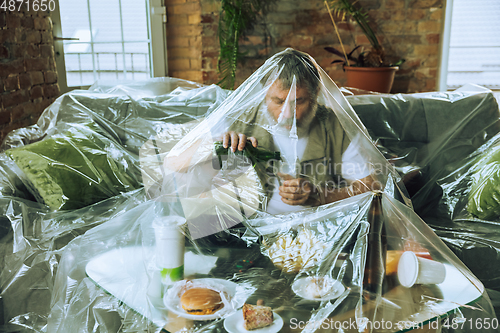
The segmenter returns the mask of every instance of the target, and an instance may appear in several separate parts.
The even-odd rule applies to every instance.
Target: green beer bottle
[[[281,160],[281,156],[280,152],[276,151],[269,151],[265,149],[259,147],[255,147],[248,141],[246,145],[242,151],[237,150],[233,153],[237,156],[242,156],[250,160],[251,163],[254,167],[258,164],[262,164],[266,165],[270,161],[277,161]],[[231,148],[224,148],[222,142],[218,141],[214,143],[214,150],[216,157],[212,160],[213,168],[219,170],[222,168],[223,164],[222,162],[227,159]]]

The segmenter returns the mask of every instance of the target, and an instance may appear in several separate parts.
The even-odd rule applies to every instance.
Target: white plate
[[[337,280],[331,279],[332,286],[331,291],[322,297],[320,298],[314,298],[309,295],[306,291],[306,289],[310,282],[313,277],[304,277],[295,281],[292,285],[292,289],[294,293],[303,298],[308,300],[317,301],[324,301],[333,299],[339,297],[345,290],[345,288],[341,282]]]
[[[241,309],[226,318],[224,322],[224,328],[230,333],[245,333],[249,332],[268,333],[275,333],[281,330],[283,326],[283,319],[277,314],[273,311],[273,319],[274,317],[273,323],[269,326],[249,331],[244,328],[244,324],[243,313]]]
[[[233,298],[235,295],[237,290],[238,284],[223,279],[209,278],[205,278],[201,279],[194,279],[193,282],[208,283],[215,283],[224,287],[224,292],[226,292],[228,299],[231,301],[232,307],[225,306],[213,314],[203,315],[188,314],[181,306],[179,298],[174,295],[170,292],[167,292],[164,296],[163,300],[165,305],[168,310],[184,318],[195,320],[212,320],[223,317],[227,315],[244,304],[245,299],[235,301]]]

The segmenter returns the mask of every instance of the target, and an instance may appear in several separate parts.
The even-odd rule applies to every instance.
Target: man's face
[[[269,114],[282,126],[289,130],[290,130],[293,124],[294,116],[297,120],[297,126],[301,126],[302,120],[311,118],[312,106],[311,98],[307,90],[307,89],[297,86],[297,89],[284,89],[280,81],[277,81],[272,84],[267,93],[265,100]]]

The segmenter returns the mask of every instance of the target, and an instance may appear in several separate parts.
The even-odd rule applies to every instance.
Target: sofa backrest
[[[500,128],[500,114],[498,105],[496,100],[491,92],[457,92],[436,92],[409,94],[383,95],[369,95],[349,96],[348,100],[368,130],[372,137],[391,153],[399,157],[396,161],[396,167],[412,167],[424,169],[430,178],[448,165],[466,157],[498,132]]]

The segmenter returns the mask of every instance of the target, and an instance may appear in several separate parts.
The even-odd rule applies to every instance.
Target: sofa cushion
[[[482,219],[488,220],[500,216],[500,144],[489,149],[476,164],[471,169],[472,186],[469,195],[467,209],[470,213]]]
[[[17,165],[23,173],[21,177],[39,201],[49,206],[52,210],[67,209],[77,209],[100,201],[118,194],[139,188],[142,184],[138,181],[139,169],[136,164],[121,147],[87,127],[77,125],[63,133],[58,133],[47,139],[21,147],[10,149],[5,152]]]

